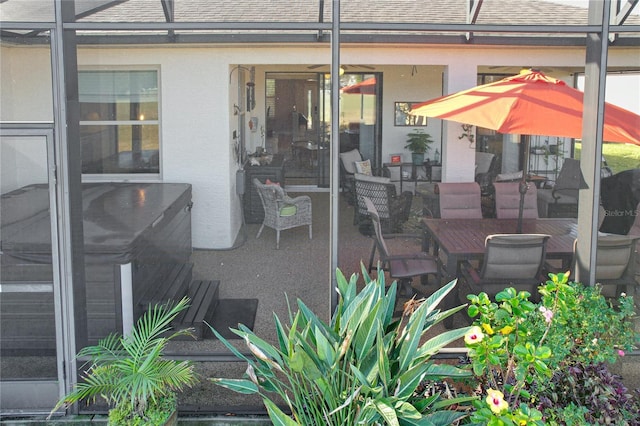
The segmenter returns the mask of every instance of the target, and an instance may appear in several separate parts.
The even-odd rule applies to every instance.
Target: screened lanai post
[[[583,119],[582,130],[581,170],[589,188],[581,191],[578,202],[578,240],[576,250],[576,280],[586,285],[595,285],[596,263],[596,254],[598,231],[598,211],[600,191],[600,174],[604,120],[605,86],[607,67],[609,30],[611,0],[606,0],[602,2],[589,2],[588,13],[588,24],[601,27],[598,32],[587,33]]]
[[[88,340],[86,297],[84,241],[81,171],[81,149],[80,145],[78,75],[76,30],[64,30],[64,23],[75,23],[75,1],[55,2],[55,27],[51,58],[53,74],[55,153],[56,166],[58,170],[56,190],[59,202],[57,215],[61,233],[58,237],[61,242],[59,250],[60,283],[63,317],[73,317],[73,327],[62,327],[62,354],[66,366],[66,381],[61,384],[68,391],[77,380],[77,361],[75,355],[80,348],[87,344]],[[77,411],[77,407],[72,408]]]
[[[332,17],[331,50],[332,59],[331,60],[331,103],[332,107],[331,114],[331,137],[330,141],[331,145],[330,186],[330,230],[331,234],[330,249],[331,268],[330,277],[331,282],[330,295],[330,315],[333,315],[338,301],[336,289],[337,283],[335,274],[338,266],[338,254],[339,238],[338,234],[339,226],[339,151],[339,105],[340,79],[335,77],[339,76],[340,62],[340,0],[333,0]]]

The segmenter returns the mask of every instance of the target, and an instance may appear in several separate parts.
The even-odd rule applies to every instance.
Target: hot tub
[[[86,288],[74,288],[74,294],[83,296],[85,304],[80,303],[80,318],[86,315],[87,330],[86,341],[90,344],[112,332],[128,332],[149,303],[161,301],[172,295],[179,297],[184,293],[191,279],[191,185],[183,183],[83,183],[83,212]],[[46,185],[29,185],[2,195],[1,204],[0,255],[0,316],[1,328],[0,345],[3,352],[13,350],[55,350],[55,334],[53,310],[53,293],[48,189]]]

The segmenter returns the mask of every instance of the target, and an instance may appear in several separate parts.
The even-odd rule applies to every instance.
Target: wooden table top
[[[423,220],[428,232],[440,249],[453,256],[483,256],[485,249],[485,240],[488,235],[495,234],[516,233],[517,219],[435,219],[425,218]],[[554,257],[566,257],[572,255],[574,241],[577,237],[577,220],[570,218],[557,218],[545,219],[523,219],[522,233],[536,233],[552,235],[547,244],[547,256]]]

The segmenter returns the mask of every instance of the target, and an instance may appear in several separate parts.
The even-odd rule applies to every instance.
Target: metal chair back
[[[463,182],[461,183],[439,183],[437,186],[439,193],[440,217],[444,219],[482,219],[481,196],[480,187],[477,182]]]

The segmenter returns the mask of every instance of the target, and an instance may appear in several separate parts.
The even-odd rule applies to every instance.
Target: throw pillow
[[[269,179],[267,178],[265,182],[266,185],[270,185],[271,184],[275,185],[280,186],[280,183],[278,182],[273,182]]]
[[[356,169],[357,173],[358,173],[370,176],[372,175],[371,167],[371,163],[369,159],[364,161],[359,161],[355,162]]]

